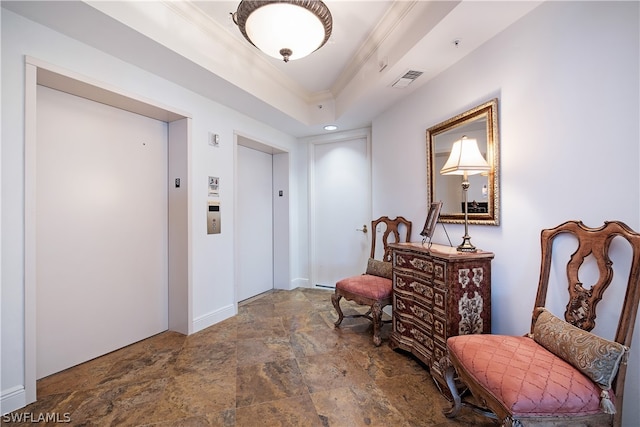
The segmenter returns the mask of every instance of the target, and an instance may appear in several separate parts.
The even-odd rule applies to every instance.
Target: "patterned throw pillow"
[[[542,307],[537,307],[535,313],[537,317],[533,330],[534,340],[551,352],[569,363],[590,378],[604,390],[609,390],[622,360],[630,349],[616,342],[610,341],[576,327],[558,318]]]
[[[381,261],[370,258],[368,260],[366,272],[365,274],[373,275],[390,279],[392,278],[392,262],[387,262]]]

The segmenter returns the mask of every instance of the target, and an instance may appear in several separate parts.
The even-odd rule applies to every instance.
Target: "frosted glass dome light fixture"
[[[244,37],[257,48],[273,58],[282,59],[286,62],[307,56],[324,45],[332,34],[332,16],[327,6],[321,0],[242,0],[238,6],[237,12],[232,13],[233,21],[239,28]]]

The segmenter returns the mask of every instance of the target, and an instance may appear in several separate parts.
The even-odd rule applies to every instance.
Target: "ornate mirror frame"
[[[499,159],[500,148],[498,129],[498,98],[491,100],[427,129],[426,134],[427,168],[427,205],[441,200],[443,204],[440,214],[440,223],[464,223],[462,187],[462,175],[441,175],[440,170],[448,158],[453,142],[464,136],[477,139],[480,150],[491,167],[490,173],[469,176],[468,204],[469,208],[468,219],[470,224],[499,225],[500,204]]]

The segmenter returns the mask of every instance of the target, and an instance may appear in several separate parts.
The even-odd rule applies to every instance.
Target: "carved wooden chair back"
[[[408,242],[410,239],[412,223],[401,216],[392,220],[388,216],[384,216],[371,222],[372,236],[372,240],[370,258],[376,259],[376,243],[378,239],[377,229],[378,225],[382,223],[385,224],[385,229],[382,233],[381,241],[383,245],[383,252],[382,261],[391,262],[392,258],[391,254],[391,250],[388,245],[391,243],[403,242]],[[404,240],[401,240],[401,236],[400,229],[402,224],[404,227]],[[389,235],[393,235],[394,241],[389,241]]]
[[[446,378],[454,403],[453,408],[445,412],[448,417],[455,417],[464,405],[502,421],[502,425],[516,426],[533,425],[557,426],[580,425],[621,425],[623,395],[626,370],[626,351],[630,347],[640,299],[640,235],[620,221],[608,221],[600,228],[589,228],[579,221],[568,221],[554,228],[541,230],[541,268],[529,339],[525,337],[491,336],[466,336],[450,338],[447,343],[449,357]],[[509,396],[505,390],[498,388],[493,380],[477,380],[482,374],[471,367],[471,360],[482,360],[489,352],[499,353],[504,342],[506,346],[518,345],[520,350],[512,355],[511,363],[525,351],[538,351],[537,347],[543,347],[561,359],[561,363],[568,362],[567,370],[580,371],[575,378],[584,376],[596,392],[588,398],[595,402],[589,410],[567,409],[566,403],[553,402],[558,406],[552,410],[544,405],[549,395],[545,390],[533,396],[527,395],[526,386],[531,385],[524,380],[520,386],[520,391]],[[615,343],[607,344],[607,352],[614,345],[621,349],[617,373],[610,385],[616,404],[610,403],[608,394],[599,381],[593,380],[593,372],[588,370],[601,363],[600,359],[590,360],[583,365],[586,354],[576,356],[578,361],[567,354],[580,352],[577,347],[563,348],[562,339],[567,336],[579,334],[579,340],[584,338],[598,347],[606,341],[595,335],[584,333],[571,328],[567,323],[585,331],[590,331],[595,327],[596,307],[611,284],[614,276],[613,262],[610,258],[610,250],[613,240],[618,237],[627,241],[631,250],[631,260],[629,269],[618,269],[616,273],[629,274],[615,280],[616,285],[623,285],[626,278],[626,288],[614,339]],[[554,321],[553,337],[540,336],[542,330],[536,323],[547,302],[552,266],[558,264],[554,257],[554,240],[562,234],[572,234],[577,241],[577,249],[570,255],[566,268],[566,278],[568,282],[569,299],[564,314],[564,322],[550,315],[546,316]],[[467,385],[477,400],[484,403],[484,408],[462,399],[458,393],[459,383],[455,384],[454,373],[458,373],[458,380]],[[598,269],[588,270],[595,279],[590,287],[584,285],[579,274],[586,261],[589,265],[594,262]],[[535,410],[521,410],[525,399],[539,399]],[[545,369],[541,362],[535,365],[538,372]],[[489,355],[487,366],[495,361]],[[481,347],[492,345],[488,352]],[[586,401],[588,397],[578,396],[581,401]],[[546,415],[534,414],[536,410]],[[485,374],[493,369],[487,367]]]

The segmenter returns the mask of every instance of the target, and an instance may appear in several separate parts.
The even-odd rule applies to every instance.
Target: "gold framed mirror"
[[[496,97],[491,100],[429,128],[426,132],[427,164],[427,190],[428,196],[427,207],[432,203],[441,201],[440,223],[464,223],[464,206],[462,190],[462,175],[442,175],[440,171],[449,157],[453,143],[465,136],[476,139],[481,152],[490,166],[489,173],[469,176],[468,203],[468,220],[469,224],[499,225],[500,201],[499,161],[498,106],[498,101]]]

